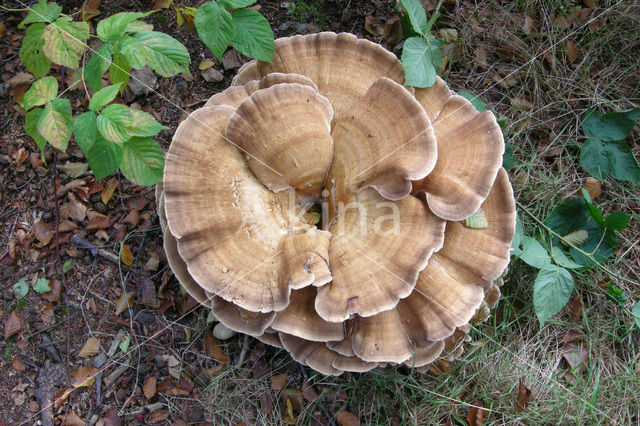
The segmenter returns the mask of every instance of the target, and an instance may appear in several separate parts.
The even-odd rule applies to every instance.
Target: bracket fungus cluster
[[[513,190],[501,165],[504,148],[502,134],[491,111],[478,112],[469,101],[451,91],[441,79],[427,89],[404,87],[404,70],[395,56],[378,45],[349,34],[325,33],[276,39],[273,63],[250,61],[239,70],[231,87],[211,97],[204,107],[193,112],[179,125],[167,154],[163,185],[156,188],[167,259],[178,280],[194,298],[211,309],[219,321],[230,328],[287,350],[294,359],[324,374],[337,375],[345,371],[363,372],[388,363],[423,366],[439,358],[459,355],[472,320],[483,317],[499,298],[499,278],[507,266],[515,222]]]

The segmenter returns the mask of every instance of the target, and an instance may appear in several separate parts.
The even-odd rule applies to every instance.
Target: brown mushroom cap
[[[225,106],[217,106],[194,111],[178,128],[168,153],[164,176],[165,209],[169,231],[177,238],[180,256],[187,262],[190,275],[203,288],[249,311],[265,313],[284,309],[288,304],[290,288],[300,288],[314,283],[317,275],[324,282],[331,276],[327,266],[329,234],[301,221],[289,213],[289,206],[282,206],[283,200],[265,188],[253,175],[240,151],[226,141],[222,133],[235,109]]]
[[[447,220],[458,221],[467,218],[478,209],[487,196],[494,182],[496,175],[502,164],[502,155],[504,151],[503,136],[492,112],[486,111],[479,113],[468,100],[460,96],[455,95],[448,97],[433,123],[433,128],[437,142],[438,159],[435,168],[427,177],[413,184],[414,193],[425,192],[427,201],[434,214]]]
[[[331,133],[335,146],[334,158],[328,179],[336,188],[336,199],[343,200],[351,193],[365,187],[372,186],[384,197],[391,200],[398,200],[407,196],[411,191],[412,186],[410,180],[422,179],[430,173],[436,164],[437,150],[435,137],[429,120],[424,110],[416,100],[404,87],[385,77],[381,77],[375,80],[366,93],[360,98],[342,115],[336,119]]]
[[[353,102],[364,94],[378,77],[387,77],[401,84],[404,82],[404,72],[400,63],[394,55],[379,45],[346,33],[337,34],[328,32],[323,32],[310,35],[289,37],[277,39],[274,44],[274,60],[270,63],[259,61],[257,67],[261,76],[276,72],[301,74],[311,78],[318,86],[320,93],[329,99],[338,118],[349,108]]]
[[[247,83],[252,80],[255,80],[260,78],[258,71],[257,61],[251,60],[240,67],[237,73],[232,80],[232,86],[241,86]]]
[[[436,80],[432,86],[427,88],[416,88],[414,94],[414,95],[418,102],[422,105],[430,120],[434,121],[442,110],[444,104],[447,99],[456,93],[451,91],[444,80],[438,76],[436,76]]]
[[[277,84],[269,88],[258,90],[236,108],[226,127],[226,135],[230,142],[239,147],[248,156],[247,161],[254,175],[268,188],[276,192],[292,187],[299,191],[310,195],[319,194],[325,180],[333,154],[333,142],[330,135],[333,110],[327,99],[318,93],[313,87],[297,84]]]
[[[420,271],[424,269],[432,252],[441,248],[444,236],[444,221],[431,214],[417,198],[410,196],[393,203],[383,198],[374,189],[366,188],[354,194],[354,198],[348,201],[343,208],[338,208],[338,215],[329,229],[332,236],[329,251],[329,263],[332,269],[333,280],[328,284],[319,288],[314,307],[321,317],[330,322],[342,322],[352,315],[371,316],[395,307],[400,299],[408,296],[412,291]]]

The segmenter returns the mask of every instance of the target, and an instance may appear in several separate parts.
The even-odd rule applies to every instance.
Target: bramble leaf
[[[37,130],[44,139],[52,145],[62,151],[66,151],[67,145],[72,133],[73,120],[70,103],[68,99],[55,99],[47,102],[37,124]]]
[[[158,74],[164,77],[169,77],[181,73],[189,73],[188,67],[190,60],[189,54],[185,46],[175,39],[168,35],[160,32],[152,31],[133,34],[133,37],[143,45],[147,51],[148,57],[148,65]]]
[[[409,18],[412,27],[415,32],[421,35],[426,35],[427,24],[427,20],[425,11],[423,7],[418,0],[400,0],[400,4],[407,14]]]
[[[594,109],[590,108],[586,111],[582,124],[583,129],[588,137],[598,139],[604,141],[618,141],[623,139],[630,134],[637,122],[640,114],[640,108],[636,108],[625,111],[617,112],[610,112],[601,117]]]
[[[405,73],[405,85],[422,88],[433,86],[439,68],[442,62],[442,54],[440,48],[443,42],[429,34],[427,41],[421,37],[411,37],[405,41],[401,57],[402,62]]]
[[[249,6],[255,3],[256,3],[257,0],[220,0],[221,4],[228,9],[237,9]]]
[[[121,84],[120,89],[124,90],[129,80],[130,76],[130,66],[126,57],[119,51],[115,51],[113,55],[113,59],[111,64],[109,68],[109,77],[112,84]]]
[[[104,74],[109,68],[111,64],[111,60],[113,53],[113,48],[111,44],[105,43],[95,50],[84,68],[84,77],[92,92],[96,92],[101,89],[102,83],[102,78]]]
[[[223,7],[215,1],[211,1],[203,4],[196,10],[194,18],[195,25],[198,35],[202,41],[219,61],[221,61],[221,56],[231,42],[233,34],[233,24],[231,14]]]
[[[486,107],[482,100],[481,100],[479,96],[473,94],[467,91],[458,91],[457,93],[458,95],[463,97],[470,101],[471,103],[478,112],[482,112],[486,110]]]
[[[44,29],[43,36],[44,40],[43,49],[44,53],[49,60],[57,64],[66,66],[70,68],[78,68],[81,54],[87,49],[86,41],[89,37],[89,27],[87,23],[83,22],[72,22],[70,16],[62,16],[54,22],[50,24]]]
[[[120,168],[125,177],[131,181],[139,185],[153,185],[162,180],[162,176],[164,165],[164,158],[163,151],[155,140],[149,137],[134,137],[127,141],[123,145],[123,154]]]
[[[36,106],[44,105],[49,100],[56,98],[58,90],[58,84],[55,78],[56,77],[48,76],[35,81],[31,87],[27,91],[19,102],[20,105],[27,111]]]
[[[122,143],[134,136],[153,136],[166,127],[157,122],[152,115],[145,112],[133,109],[120,104],[113,104],[106,107],[97,118],[97,128],[99,133],[106,139],[115,143]]]
[[[88,111],[75,118],[73,126],[75,141],[85,154],[93,144],[95,142],[97,134],[96,117],[95,113],[91,111]]]
[[[239,9],[232,12],[233,30],[232,45],[237,50],[244,55],[267,62],[273,61],[274,36],[267,19],[258,12],[250,9]]]
[[[539,269],[543,268],[551,263],[551,259],[547,251],[535,238],[526,236],[522,238],[522,253],[520,254],[520,258],[529,265]]]
[[[617,231],[622,231],[627,227],[630,216],[622,212],[618,211],[614,211],[605,218],[604,223],[604,227]]]
[[[619,142],[614,142],[604,143],[597,139],[590,138],[582,145],[580,155],[580,162],[587,172],[599,180],[604,180],[608,174],[615,179],[637,183],[640,178],[640,168],[633,154],[626,144]]]
[[[127,26],[138,19],[145,17],[155,12],[154,10],[146,13],[138,12],[123,12],[115,14],[99,22],[96,29],[97,34],[100,39],[106,42],[115,42],[124,34],[127,29]],[[132,31],[130,27],[128,31]],[[137,27],[131,27],[134,29]]]
[[[95,112],[115,99],[120,89],[121,83],[108,86],[94,93],[90,100],[89,105],[89,109]]]
[[[19,52],[19,56],[22,62],[29,71],[33,74],[36,79],[44,76],[49,72],[51,63],[42,50],[44,42],[43,34],[46,26],[44,23],[38,23],[29,26],[26,31]]]
[[[548,265],[540,270],[534,282],[534,287],[533,300],[535,313],[539,320],[541,326],[551,317],[561,310],[569,300],[574,288],[574,281],[571,273],[567,270],[554,265]]]
[[[107,176],[116,171],[122,159],[122,149],[121,145],[113,143],[105,139],[98,133],[94,142],[91,146],[85,153],[88,162],[97,180]]]
[[[25,133],[31,137],[35,142],[42,153],[46,144],[46,141],[38,131],[37,126],[39,120],[44,110],[43,108],[35,108],[27,113],[25,120]]]
[[[18,24],[18,28],[21,29],[25,27],[25,25],[32,23],[49,23],[54,21],[60,14],[62,7],[53,2],[48,4],[45,0],[39,0],[39,2],[31,7],[27,15],[23,21]]]
[[[43,293],[47,293],[45,292],[51,291],[50,284],[50,280],[46,278],[38,278],[35,283],[33,287],[34,291],[40,294]]]

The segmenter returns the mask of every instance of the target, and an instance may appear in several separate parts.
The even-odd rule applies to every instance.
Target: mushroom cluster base
[[[250,61],[241,68],[228,89],[212,96],[204,107],[191,113],[178,127],[166,156],[163,182],[155,189],[168,264],[189,295],[210,309],[222,325],[288,351],[295,360],[327,375],[366,371],[392,363],[417,367],[459,356],[469,336],[471,322],[484,320],[500,297],[500,278],[508,264],[510,247],[515,228],[514,196],[505,170],[501,168],[504,141],[492,112],[478,112],[469,101],[451,91],[440,77],[430,89],[404,87],[404,70],[395,56],[377,44],[346,34],[324,33],[276,39],[273,62]]]

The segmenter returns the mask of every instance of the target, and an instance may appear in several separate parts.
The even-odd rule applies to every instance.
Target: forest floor
[[[293,361],[287,353],[239,335],[222,342],[212,342],[208,312],[182,291],[165,260],[153,188],[130,185],[121,175],[95,182],[90,172],[71,178],[68,164],[84,160],[72,144],[66,155],[47,147],[44,164],[34,143],[24,132],[24,111],[14,103],[19,89],[0,85],[0,324],[18,329],[8,338],[0,337],[0,424],[35,424],[42,417],[43,399],[53,399],[56,422],[68,424],[269,424],[357,424],[404,424],[580,423],[637,424],[640,420],[640,333],[634,325],[629,306],[640,296],[640,188],[610,179],[602,182],[597,204],[604,211],[620,210],[632,216],[629,227],[619,234],[617,256],[606,264],[612,273],[597,268],[577,273],[573,302],[541,328],[533,312],[532,295],[535,269],[514,260],[502,288],[503,297],[490,320],[472,329],[472,340],[459,361],[418,369],[392,366],[367,373],[325,377]],[[445,42],[443,76],[453,90],[476,93],[504,124],[503,132],[517,162],[509,171],[525,232],[534,234],[537,226],[560,201],[577,195],[589,176],[577,161],[580,144],[585,140],[579,126],[587,107],[618,111],[640,106],[640,5],[633,1],[489,1],[448,0],[433,31]],[[191,57],[191,76],[160,78],[153,94],[135,97],[127,88],[122,99],[129,105],[136,103],[168,128],[156,138],[166,150],[180,119],[229,85],[236,69],[224,70],[224,82],[208,83],[197,66],[205,59],[222,69],[193,31],[177,25],[175,12],[169,7],[145,19],[186,45]],[[277,37],[323,30],[351,32],[397,50],[397,33],[384,34],[385,23],[395,15],[391,4],[380,0],[258,1]],[[25,14],[0,11],[0,78],[4,83],[23,69],[17,54],[24,32],[16,27]],[[120,11],[148,11],[155,2],[102,0],[98,19]],[[630,297],[625,307],[610,301],[603,288],[613,281]],[[83,2],[67,0],[58,2],[67,14],[77,13]],[[637,129],[626,141],[640,159],[640,133]],[[13,287],[23,279],[30,291],[19,299]],[[82,90],[71,91],[72,105],[86,104]],[[94,381],[78,385],[95,367],[101,371]],[[33,288],[47,279],[50,291],[41,294]],[[54,70],[60,81],[68,83],[67,74]],[[180,5],[197,6],[199,2],[181,0]]]

